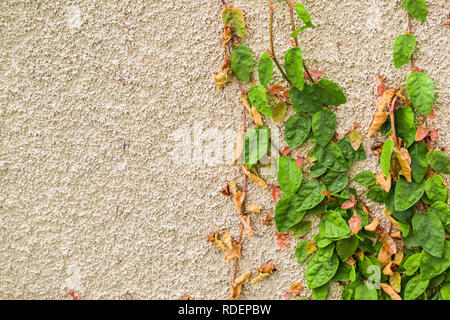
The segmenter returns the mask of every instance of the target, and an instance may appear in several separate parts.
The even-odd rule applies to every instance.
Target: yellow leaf
[[[392,288],[394,290],[397,292],[400,292],[401,290],[401,276],[399,272],[397,271],[396,271],[389,277],[389,281]]]
[[[403,251],[399,251],[395,256],[393,262],[395,265],[400,266],[401,263],[403,259],[404,255]]]
[[[276,103],[272,110],[272,116],[273,120],[277,123],[279,123],[283,121],[285,117],[287,109],[287,105],[286,102],[283,101]]]
[[[387,180],[383,172],[381,172],[377,174],[376,178],[376,182],[387,192],[390,190],[392,181],[392,179],[390,173]]]
[[[219,239],[219,233],[217,232],[216,231],[214,235],[214,239],[213,243],[216,247],[221,249],[224,250],[225,250],[225,245],[223,241]]]
[[[226,67],[218,72],[214,77],[214,80],[216,85],[218,89],[222,89],[226,83],[227,83],[230,77],[231,72],[230,67]]]
[[[382,111],[377,111],[374,116],[370,125],[368,133],[368,137],[370,137],[374,135],[376,133],[386,120],[390,113]]]
[[[247,177],[248,177],[254,182],[262,189],[268,188],[266,182],[257,175],[252,173],[248,170],[246,166],[242,165],[241,166],[242,170]]]
[[[409,182],[411,182],[411,170],[410,166],[411,162],[411,158],[406,148],[400,148],[396,146],[395,148],[394,146],[394,152],[396,157],[400,164],[401,169],[400,172],[406,179]]]
[[[251,106],[250,102],[247,95],[241,95],[241,99],[243,103],[250,115],[256,126],[263,126],[263,123],[261,115],[259,111],[253,106]]]
[[[401,298],[390,285],[383,283],[380,284],[380,285],[383,291],[390,296],[392,300],[402,300]]]
[[[393,275],[393,272],[392,267],[393,263],[391,260],[385,267],[383,270],[383,273],[386,275]]]
[[[315,252],[316,250],[316,243],[315,241],[311,241],[306,244],[306,252],[309,254],[311,254]]]
[[[364,252],[361,250],[357,250],[355,253],[355,255],[361,260],[359,261],[363,261],[365,257]]]
[[[376,229],[380,224],[380,220],[378,218],[374,218],[376,219],[373,219],[371,223],[363,228],[366,230],[367,231],[374,232]]]
[[[395,91],[393,90],[386,90],[383,94],[379,100],[376,104],[376,107],[378,111],[384,111],[384,110],[391,102],[395,94]]]
[[[236,243],[228,232],[226,232],[222,235],[222,239],[225,245],[226,249],[225,260],[226,262],[230,261],[234,259],[239,259],[241,254],[241,246]]]
[[[377,257],[379,262],[380,262],[381,267],[383,267],[391,262],[391,258],[392,254],[390,250],[386,248],[387,247],[383,245],[379,252],[378,257]]]
[[[232,35],[231,28],[231,24],[229,25],[224,26],[223,39],[223,46],[222,46],[224,51],[226,51],[226,45],[231,39]]]
[[[349,136],[352,148],[356,151],[357,150],[358,150],[361,144],[361,140],[362,140],[360,135],[357,131],[353,130],[349,133]]]
[[[249,204],[247,208],[247,211],[250,213],[255,213],[260,214],[261,212],[261,206],[254,204]]]
[[[239,158],[241,157],[243,148],[243,139],[242,134],[238,133],[237,137],[236,137],[234,154],[232,166],[236,166]]]

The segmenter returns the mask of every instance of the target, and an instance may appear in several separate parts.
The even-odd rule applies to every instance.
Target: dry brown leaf
[[[242,205],[245,200],[246,194],[245,192],[239,191],[234,195],[235,202],[235,206],[237,213],[237,214],[241,214],[242,210]]]
[[[271,222],[273,219],[270,213],[267,213],[263,222],[263,225],[269,226]]]
[[[387,90],[385,91],[384,91],[380,99],[377,101],[376,106],[377,110],[380,111],[384,111],[384,110],[391,102],[395,94],[395,91],[393,90]]]
[[[263,123],[262,118],[260,113],[255,107],[251,106],[251,104],[249,100],[247,95],[241,95],[241,99],[243,103],[250,115],[252,119],[256,126],[263,126]]]
[[[184,293],[184,296],[183,294],[182,300],[194,300],[188,293]]]
[[[229,25],[224,26],[223,41],[223,46],[222,46],[224,51],[226,51],[226,44],[231,40],[232,34],[231,28],[231,24]]]
[[[231,191],[229,187],[229,184],[225,185],[222,189],[221,192],[224,196],[229,197],[231,195]]]
[[[391,254],[396,254],[397,252],[397,247],[393,239],[387,233],[383,233],[380,238],[385,248],[390,251]]]
[[[404,255],[403,251],[399,251],[395,256],[393,262],[395,265],[400,266],[401,263],[403,259]]]
[[[397,232],[392,233],[389,235],[393,238],[400,239],[402,238],[402,234],[401,231],[397,231]]]
[[[377,174],[376,178],[376,182],[387,192],[389,192],[390,188],[391,188],[392,180],[390,173],[387,180],[383,172],[381,172]]]
[[[390,113],[382,111],[377,111],[374,116],[370,125],[368,133],[368,137],[370,137],[374,135],[376,133],[386,120]]]
[[[234,154],[232,166],[236,166],[239,158],[241,157],[244,143],[243,140],[242,134],[240,133],[239,132],[236,138]]]
[[[218,72],[214,77],[214,80],[216,85],[218,89],[222,89],[226,83],[227,83],[230,77],[231,72],[230,67],[226,67]]]
[[[383,283],[380,284],[380,285],[383,291],[390,296],[392,300],[402,300],[401,298],[390,285]]]
[[[394,290],[394,291],[399,292],[401,291],[401,276],[399,272],[397,270],[393,275],[389,277],[389,281],[391,286]]]
[[[408,182],[411,182],[411,170],[410,166],[411,162],[411,158],[407,149],[405,148],[400,148],[396,146],[395,148],[394,146],[394,152],[397,159],[399,163],[401,168],[400,173],[405,177]]]
[[[416,132],[415,141],[420,141],[424,139],[428,134],[429,132],[428,128],[424,127],[424,125],[422,125],[418,127]]]
[[[223,250],[225,250],[225,246],[224,241],[219,239],[219,232],[216,231],[213,236],[208,237],[207,241],[210,242],[212,242],[214,246]]]
[[[271,263],[268,263],[260,268],[261,272],[265,273],[269,273],[270,274],[271,272],[275,270],[275,266],[274,266],[273,262],[269,262]]]
[[[242,286],[240,285],[235,285],[232,283],[230,283],[230,300],[236,300],[239,296],[241,292]]]
[[[254,236],[253,231],[250,225],[250,215],[242,215],[241,213],[240,218],[240,220],[243,225],[244,229],[247,234],[248,237],[251,238]]]
[[[261,206],[254,204],[249,204],[247,208],[247,211],[251,213],[255,213],[260,214],[261,212]]]
[[[317,248],[316,246],[316,242],[314,241],[309,241],[306,245],[306,252],[309,254],[311,254],[315,252]]]
[[[393,263],[391,260],[385,267],[383,270],[383,273],[388,276],[393,275],[393,272],[392,267]]]
[[[234,241],[231,236],[228,232],[226,232],[222,235],[222,239],[225,245],[226,249],[225,260],[226,262],[230,261],[234,259],[239,259],[241,254],[241,246]]]
[[[353,130],[349,133],[349,136],[351,144],[352,147],[355,151],[359,149],[362,140],[360,135],[357,131]]]
[[[380,263],[381,267],[383,267],[388,264],[391,260],[392,253],[391,252],[386,246],[383,246],[380,250],[377,258]]]
[[[241,166],[242,170],[247,177],[248,177],[254,182],[262,189],[268,188],[266,182],[257,175],[252,173],[248,170],[246,166],[242,165]]]
[[[380,220],[378,218],[374,218],[376,219],[373,219],[371,223],[363,228],[366,230],[367,231],[374,232],[376,229],[380,224]]]

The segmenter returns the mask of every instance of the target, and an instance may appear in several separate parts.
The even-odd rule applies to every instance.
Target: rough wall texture
[[[213,229],[229,230],[235,237],[239,231],[232,203],[220,194],[220,188],[232,178],[241,178],[239,171],[223,162],[212,167],[199,161],[189,164],[177,159],[171,132],[183,128],[192,134],[202,126],[205,141],[216,134],[212,128],[226,133],[227,139],[234,140],[232,131],[241,127],[241,107],[237,82],[233,81],[222,92],[216,89],[212,80],[222,61],[221,41],[222,23],[220,17],[223,8],[219,0],[56,1],[2,0],[0,7],[0,298],[42,298],[65,299],[71,290],[85,299],[178,299],[186,292],[198,299],[227,299],[233,264],[223,262],[223,254],[205,242],[205,236]],[[348,96],[348,103],[337,110],[339,133],[346,132],[355,120],[367,128],[373,114],[378,71],[386,76],[390,85],[403,82],[409,71],[407,66],[397,70],[393,67],[391,45],[395,37],[406,30],[407,19],[399,1],[377,0],[316,1],[304,0],[317,28],[303,33],[299,41],[310,69],[326,69],[328,77],[341,85]],[[440,127],[438,145],[448,148],[449,58],[449,28],[441,24],[448,12],[448,0],[430,0],[427,23],[414,22],[414,31],[418,39],[416,59],[435,82],[437,91],[436,118],[430,125]],[[297,265],[293,252],[297,241],[290,239],[287,249],[279,249],[274,238],[275,228],[262,226],[263,215],[253,219],[256,237],[244,240],[240,271],[252,268],[272,259],[280,270],[257,285],[245,287],[243,298],[282,299],[284,290],[293,282],[305,281],[304,266]],[[235,4],[244,10],[248,26],[248,37],[245,41],[257,57],[268,48],[268,11],[265,0],[236,0]],[[282,3],[276,9],[275,36],[279,57],[284,53],[289,30],[287,5]],[[267,213],[273,209],[270,194],[249,184],[249,201],[259,203]],[[353,165],[351,176],[363,169],[377,170],[375,158]],[[330,298],[339,298],[339,286],[333,286]],[[304,154],[312,146],[308,145],[294,154]],[[371,209],[379,216],[379,208],[369,202]],[[364,139],[366,151],[372,141]],[[268,119],[269,127],[278,126]]]

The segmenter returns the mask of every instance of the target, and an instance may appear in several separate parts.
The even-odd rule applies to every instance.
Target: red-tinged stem
[[[225,0],[221,0],[222,4],[226,7],[227,7],[227,2],[226,4]]]
[[[271,50],[271,54],[272,58],[283,77],[290,85],[292,85],[291,81],[288,78],[286,74],[280,64],[276,56],[274,48],[273,33],[273,23],[274,9],[272,5],[272,1],[268,0],[270,14],[269,25],[270,44]]]

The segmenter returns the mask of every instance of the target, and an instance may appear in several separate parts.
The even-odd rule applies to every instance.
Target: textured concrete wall
[[[223,163],[211,166],[200,163],[187,164],[173,156],[175,143],[171,137],[172,131],[182,128],[192,132],[202,126],[207,139],[215,134],[206,127],[228,132],[227,139],[235,139],[231,131],[241,127],[241,107],[237,82],[233,81],[221,92],[214,87],[213,76],[221,65],[222,6],[219,0],[53,1],[2,0],[0,8],[0,298],[68,298],[71,290],[84,299],[126,299],[180,298],[186,291],[195,298],[227,298],[233,265],[223,262],[223,254],[205,242],[205,236],[213,229],[228,230],[237,237],[239,223],[231,201],[220,194],[221,187],[232,178],[241,178],[239,171]],[[378,71],[387,76],[389,84],[403,83],[409,67],[396,70],[392,62],[391,45],[395,37],[406,30],[407,20],[399,1],[378,0],[303,1],[318,28],[303,33],[298,40],[310,69],[326,69],[328,77],[343,86],[349,102],[337,110],[339,133],[346,132],[355,120],[367,128],[374,110]],[[449,9],[447,0],[430,0],[427,23],[414,22],[414,31],[418,38],[417,65],[425,68],[437,87],[436,119],[428,122],[440,127],[438,145],[448,147],[449,60],[449,28],[441,25]],[[297,264],[293,252],[297,241],[290,239],[287,249],[279,249],[274,238],[275,228],[262,226],[263,215],[253,219],[255,238],[244,240],[240,271],[256,267],[272,258],[279,270],[267,279],[244,289],[243,298],[281,299],[291,283],[305,280],[304,267]],[[248,37],[245,41],[257,57],[268,48],[268,9],[264,0],[236,0],[235,4],[244,10],[248,26]],[[289,31],[287,5],[279,4],[275,14],[275,38],[279,56],[285,52]],[[265,213],[272,210],[271,194],[249,184],[249,201],[262,205]],[[352,166],[350,176],[365,168],[376,170],[376,158]],[[335,284],[329,297],[339,297],[339,289]],[[295,153],[304,155],[311,144]],[[372,210],[379,214],[379,208],[369,202]],[[273,128],[278,125],[267,119],[266,124]],[[366,151],[372,142],[365,138]]]

